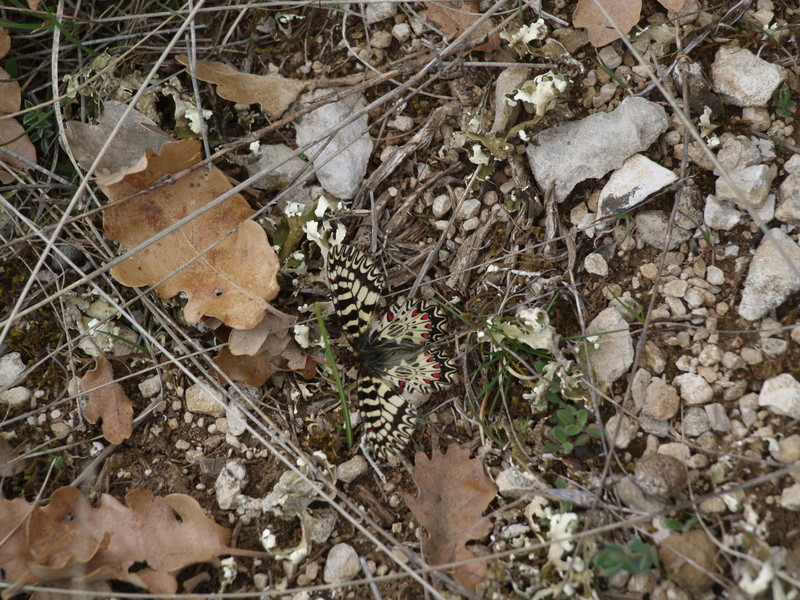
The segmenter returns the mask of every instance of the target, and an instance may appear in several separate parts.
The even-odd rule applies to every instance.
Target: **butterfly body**
[[[381,319],[373,319],[383,288],[383,277],[369,258],[362,252],[354,248],[338,246],[330,250],[328,271],[335,311],[359,362],[358,395],[367,438],[378,456],[385,459],[390,453],[400,451],[409,441],[416,422],[416,413],[402,393],[407,391],[430,392],[449,387],[454,373],[453,365],[440,352],[426,345],[440,341],[444,332],[445,315],[439,307],[425,300],[408,300],[386,311]]]

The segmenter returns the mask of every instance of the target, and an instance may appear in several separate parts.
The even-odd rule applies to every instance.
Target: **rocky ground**
[[[10,46],[1,64],[19,89],[6,87],[0,136],[25,142],[2,182],[1,241],[0,456],[3,496],[47,507],[62,486],[75,486],[97,507],[105,493],[121,502],[132,489],[190,496],[224,532],[225,546],[259,552],[247,557],[217,551],[165,568],[180,590],[198,594],[245,592],[272,597],[435,598],[648,597],[653,598],[796,597],[800,581],[800,366],[800,134],[796,128],[800,9],[765,0],[728,6],[693,0],[668,6],[649,1],[614,16],[630,29],[626,41],[595,23],[583,2],[544,3],[541,12],[524,3],[334,3],[255,5],[212,3],[171,13],[154,3],[80,7],[59,17],[68,29],[53,27],[55,5],[0,8]],[[179,178],[177,165],[122,194],[114,186],[140,176],[135,164],[149,147],[151,170],[170,142],[205,139],[222,187],[241,193],[242,220],[258,223],[264,251],[214,269],[214,278],[245,281],[244,266],[280,265],[274,293],[257,297],[258,314],[273,319],[253,351],[239,351],[253,330],[240,325],[245,301],[233,309],[196,308],[205,275],[193,275],[170,295],[158,281],[122,277],[117,258],[139,243],[112,234],[111,207]],[[327,249],[339,242],[367,251],[386,278],[385,306],[416,295],[434,299],[449,316],[449,333],[436,349],[452,357],[459,379],[450,389],[408,397],[422,412],[412,443],[399,462],[372,466],[363,456],[350,347],[333,315],[324,267]],[[96,563],[70,556],[72,572],[43,575],[57,560],[8,528],[0,564],[9,582],[27,567],[37,582],[63,588]],[[153,569],[165,550],[152,543],[94,592],[166,591],[131,575],[145,562]],[[162,267],[163,280],[213,256],[170,238],[146,259]],[[97,415],[86,375],[106,355],[114,393]],[[355,446],[347,444],[339,396],[326,349],[336,358],[353,415]],[[149,239],[153,212],[122,213],[130,229]],[[181,202],[171,223],[197,211],[188,193],[167,191]],[[328,344],[315,317],[315,302],[326,317]]]

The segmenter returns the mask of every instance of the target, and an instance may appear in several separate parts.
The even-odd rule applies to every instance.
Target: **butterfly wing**
[[[384,283],[382,275],[374,264],[364,253],[353,247],[340,246],[332,247],[329,252],[328,275],[333,298],[334,307],[341,325],[351,342],[358,340],[366,333],[369,328],[374,310],[380,298]]]
[[[454,376],[456,371],[451,359],[447,358],[441,353],[434,350],[426,349],[409,356],[404,356],[385,368],[385,377],[400,390],[431,392],[448,388],[453,382]]]
[[[385,461],[391,454],[400,452],[409,442],[413,433],[417,418],[416,412],[401,394],[396,393],[389,384],[379,377],[364,375],[358,381],[359,405],[364,424],[365,436],[378,458]]]
[[[420,346],[439,341],[444,337],[446,318],[445,312],[438,306],[424,299],[407,300],[395,308],[387,310],[378,328],[380,337],[393,340],[401,345]]]

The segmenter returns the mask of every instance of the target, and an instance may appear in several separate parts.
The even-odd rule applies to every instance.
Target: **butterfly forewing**
[[[334,307],[342,327],[352,342],[360,339],[369,328],[374,310],[380,298],[383,287],[383,277],[373,263],[361,252],[351,247],[335,246],[329,250],[328,274],[332,292]]]

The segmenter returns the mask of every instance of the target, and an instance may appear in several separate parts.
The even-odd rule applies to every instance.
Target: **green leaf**
[[[553,436],[559,443],[563,444],[567,443],[568,437],[565,428],[561,427],[554,427],[552,432]]]

